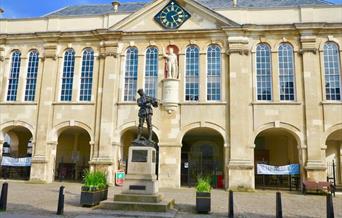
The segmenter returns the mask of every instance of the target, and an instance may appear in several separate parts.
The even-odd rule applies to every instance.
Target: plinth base
[[[172,200],[164,200],[162,199],[162,195],[143,195],[123,194],[119,194],[114,196],[114,201],[105,201],[101,202],[98,208],[102,209],[113,210],[133,211],[154,212],[166,212],[169,210],[174,208],[175,202],[172,198]]]

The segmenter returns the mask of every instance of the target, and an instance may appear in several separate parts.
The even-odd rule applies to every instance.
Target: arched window
[[[185,100],[188,101],[198,101],[199,99],[199,49],[197,46],[191,45],[186,50],[186,69],[185,80],[186,84],[185,91]]]
[[[36,84],[38,68],[39,60],[39,54],[37,50],[34,50],[29,53],[29,58],[28,65],[26,82],[25,97],[25,101],[34,101],[35,99]]]
[[[125,75],[124,99],[124,101],[134,101],[136,100],[137,82],[138,60],[138,49],[135,47],[131,47],[127,49],[126,56]]]
[[[12,53],[11,67],[10,72],[8,86],[7,97],[7,101],[16,101],[17,93],[19,78],[20,69],[21,59],[21,55],[20,51],[17,50]]]
[[[214,100],[212,101],[217,101],[221,100],[221,48],[217,45],[211,45],[208,47],[207,56],[207,100],[209,101]]]
[[[83,51],[82,64],[81,76],[80,87],[80,96],[79,100],[82,101],[91,101],[92,89],[93,78],[94,58],[94,53],[93,49],[89,48],[88,48]]]
[[[257,100],[268,100],[268,101],[272,100],[272,84],[271,63],[271,56],[270,47],[266,44],[262,43],[262,44],[257,45],[256,52],[256,73],[257,85],[256,83],[257,91]]]
[[[279,64],[279,73],[280,95],[280,100],[285,101],[291,101],[295,100],[294,69],[294,62],[293,47],[288,43],[281,43],[278,50]]]
[[[63,73],[62,78],[61,97],[61,101],[71,101],[72,99],[73,78],[74,74],[75,54],[75,53],[73,49],[69,49],[65,52],[64,57]]]
[[[145,93],[149,96],[156,97],[157,88],[158,74],[158,49],[155,47],[151,47],[147,49],[146,54],[145,76]]]
[[[339,49],[336,43],[332,42],[327,42],[324,46],[324,57],[325,77],[326,99],[327,100],[341,100],[341,69],[340,64]]]

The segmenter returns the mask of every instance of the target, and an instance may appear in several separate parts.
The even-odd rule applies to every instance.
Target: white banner
[[[274,166],[263,164],[257,164],[257,174],[260,175],[296,175],[300,174],[300,171],[299,164],[294,164],[283,166]]]
[[[4,156],[2,158],[1,166],[9,166],[24,167],[31,166],[31,162],[32,158],[31,157],[21,158],[15,158]]]

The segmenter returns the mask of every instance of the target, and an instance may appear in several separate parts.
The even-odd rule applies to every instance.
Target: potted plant
[[[80,204],[83,206],[94,206],[99,204],[99,202],[107,199],[108,191],[108,187],[106,179],[106,174],[100,171],[96,171],[92,172],[88,171],[85,171],[83,182],[84,184],[81,189],[81,195]]]
[[[211,208],[211,195],[210,190],[211,192],[210,178],[208,177],[204,177],[202,178],[198,178],[196,186],[196,209],[198,213],[206,213],[210,212]]]

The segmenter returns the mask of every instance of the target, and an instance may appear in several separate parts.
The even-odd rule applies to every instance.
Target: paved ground
[[[177,211],[172,211],[168,213],[150,213],[115,211],[110,211],[80,207],[79,202],[81,185],[77,183],[55,183],[42,185],[30,184],[24,182],[14,181],[9,181],[9,191],[7,211],[0,214],[0,218],[34,218],[59,217],[55,215],[57,209],[58,191],[61,185],[66,186],[64,216],[74,218],[91,218],[128,217],[223,217],[227,217],[228,211],[228,194],[223,190],[213,190],[212,195],[212,213],[208,215],[197,215],[194,208],[195,202],[195,190],[191,188],[171,189],[162,189],[161,191],[166,198],[174,198],[176,202]],[[234,204],[236,217],[258,217],[263,218],[274,217],[275,211],[275,191],[263,191],[259,190],[253,193],[234,193]],[[325,196],[317,195],[303,195],[299,193],[282,192],[283,212],[284,217],[300,217],[304,218],[315,217],[325,217]],[[335,196],[334,201],[335,217],[342,217],[342,194]],[[118,187],[112,187],[109,191],[109,197],[121,191]],[[0,186],[4,182],[0,180]]]

